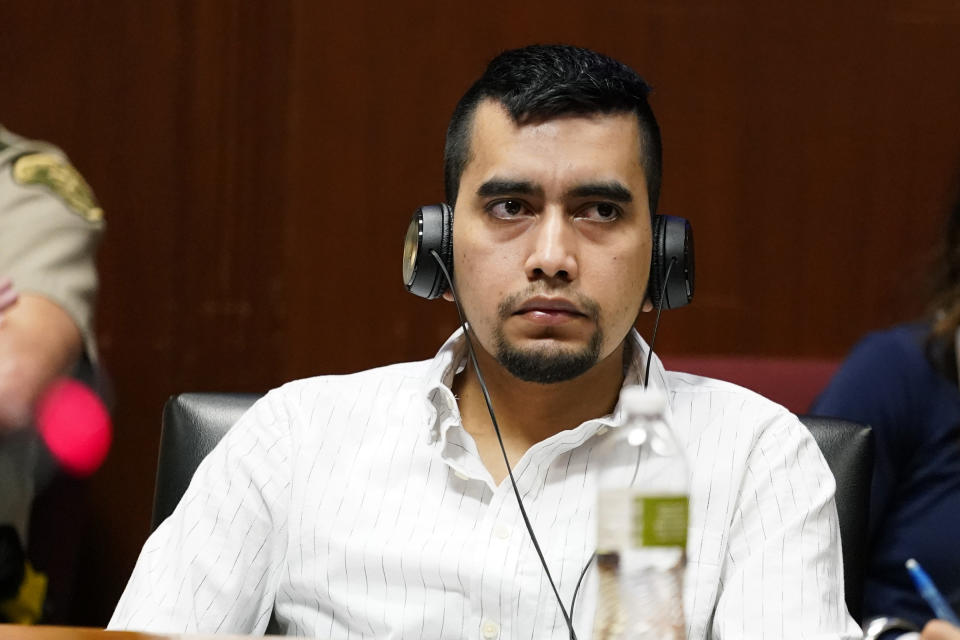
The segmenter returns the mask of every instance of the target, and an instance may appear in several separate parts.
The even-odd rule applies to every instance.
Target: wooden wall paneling
[[[280,383],[283,354],[278,343],[287,309],[280,270],[284,204],[289,18],[282,5],[207,3],[37,3],[4,6],[0,23],[17,27],[4,32],[5,59],[3,85],[20,98],[5,105],[3,118],[11,128],[62,144],[93,185],[107,212],[109,230],[101,252],[102,291],[99,325],[103,356],[115,384],[115,444],[105,467],[89,482],[90,528],[83,535],[83,563],[72,620],[77,623],[105,624],[148,530],[161,405],[168,394],[189,389],[263,389]]]

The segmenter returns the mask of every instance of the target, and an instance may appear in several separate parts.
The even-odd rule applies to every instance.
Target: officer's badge
[[[46,186],[61,198],[69,208],[91,223],[101,221],[105,215],[97,202],[89,185],[75,169],[61,158],[55,155],[46,153],[33,153],[19,157],[15,162],[12,170],[13,178],[18,184],[25,185],[34,184]]]

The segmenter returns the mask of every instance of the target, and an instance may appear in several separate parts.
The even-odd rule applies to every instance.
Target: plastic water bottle
[[[683,449],[665,418],[666,400],[662,392],[629,386],[621,392],[621,405],[627,417],[626,424],[607,433],[599,446],[597,559],[598,589],[593,638],[597,640],[681,640],[686,637],[683,610],[683,574],[685,569],[689,494],[689,466]]]

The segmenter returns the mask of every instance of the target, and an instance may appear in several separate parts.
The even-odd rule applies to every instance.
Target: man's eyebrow
[[[542,188],[529,181],[493,178],[481,184],[477,190],[478,197],[486,197],[516,195],[535,195],[542,196],[543,192]]]
[[[565,195],[569,198],[600,198],[626,204],[632,202],[633,199],[631,191],[621,183],[617,181],[611,181],[609,182],[586,183],[577,186],[567,191]]]

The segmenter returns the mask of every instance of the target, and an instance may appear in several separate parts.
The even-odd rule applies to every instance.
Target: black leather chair
[[[872,432],[868,427],[836,419],[801,415],[801,420],[812,433],[836,479],[837,490],[836,495],[843,553],[847,606],[854,618],[860,623],[866,553],[866,541],[873,456]],[[259,398],[260,394],[214,393],[185,393],[171,397],[165,405],[154,503],[152,528],[156,528],[173,511],[187,487],[198,464],[246,410]]]
[[[864,579],[868,557],[867,538],[870,496],[874,455],[873,433],[870,427],[839,419],[815,416],[798,416],[811,432],[835,478],[836,486],[836,500],[841,538],[845,584],[845,596],[848,610],[858,623],[862,623],[862,610]]]
[[[153,508],[151,531],[157,528],[174,510],[187,488],[198,465],[245,412],[263,394],[245,393],[183,393],[170,397],[164,406]]]

